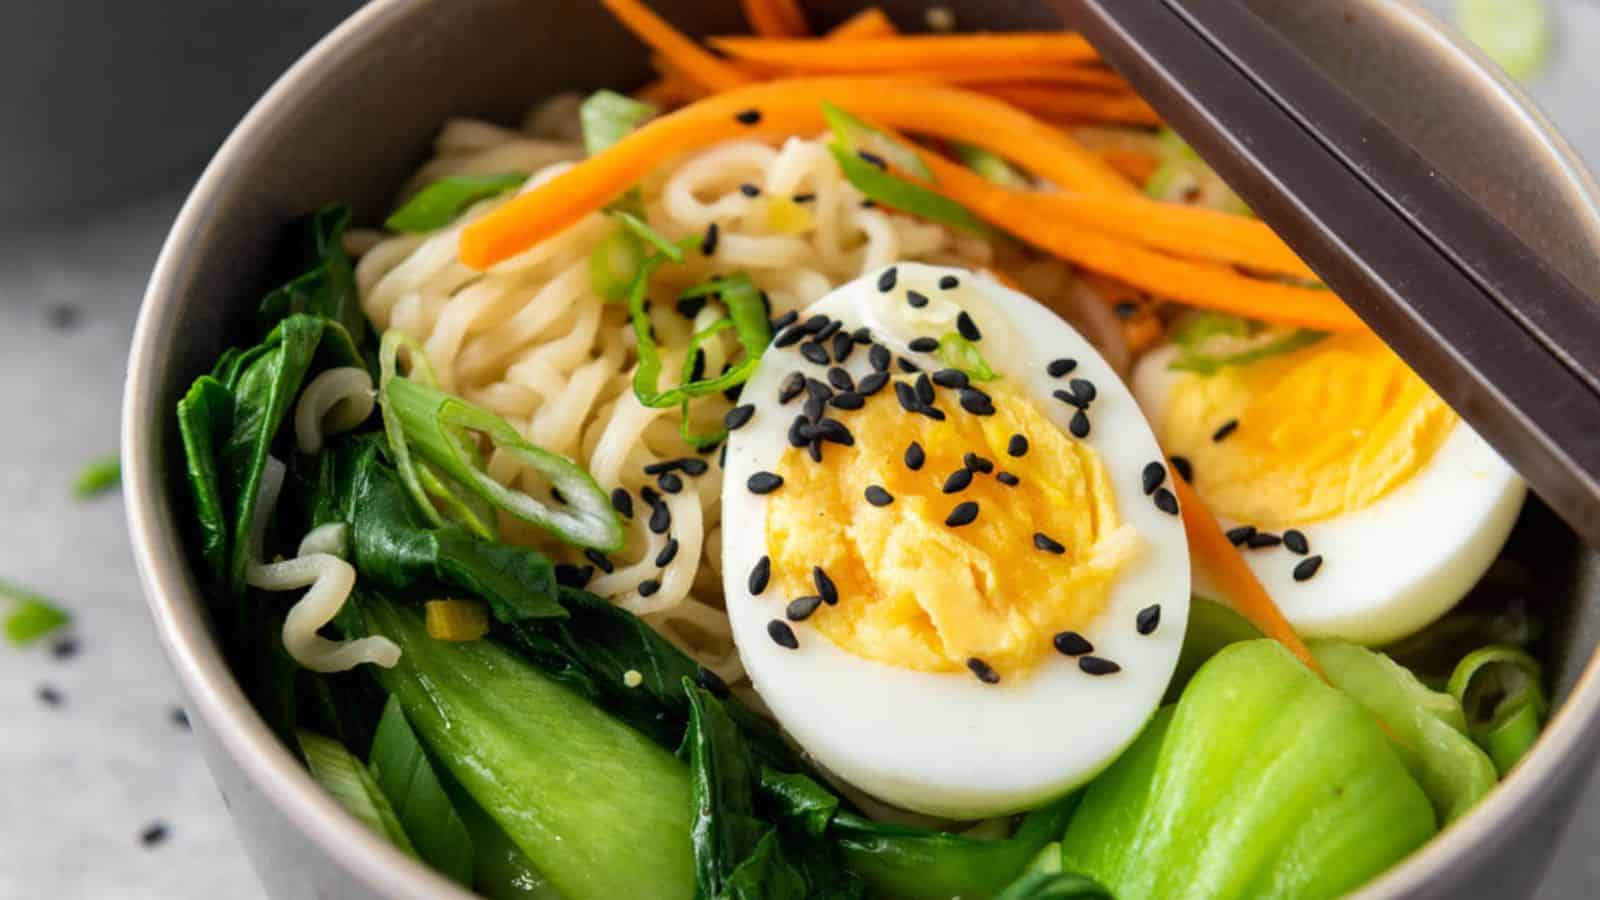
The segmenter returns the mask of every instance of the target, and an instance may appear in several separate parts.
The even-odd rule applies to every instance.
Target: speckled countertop
[[[144,281],[183,192],[173,189],[110,211],[101,218],[0,240],[0,510],[0,574],[58,598],[75,613],[71,648],[50,644],[20,652],[0,647],[0,898],[253,898],[261,894],[178,709],[179,693],[148,622],[127,546],[120,498],[113,494],[86,501],[73,500],[69,485],[83,462],[115,450],[125,354]],[[1533,90],[1594,167],[1600,170],[1600,116],[1592,98],[1592,54],[1574,49],[1600,47],[1600,4],[1585,0],[1561,3],[1561,53]],[[1599,781],[1588,789],[1579,817],[1561,844],[1538,900],[1593,898],[1600,879],[1600,786]]]

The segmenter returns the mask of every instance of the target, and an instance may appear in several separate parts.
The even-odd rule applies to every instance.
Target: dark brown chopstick
[[[1600,546],[1600,301],[1583,293],[1315,66],[1239,0],[1057,0],[1067,17],[1168,121],[1370,326],[1527,479],[1532,487],[1592,545]]]

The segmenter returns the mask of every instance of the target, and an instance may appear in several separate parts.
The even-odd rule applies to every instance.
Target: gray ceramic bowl
[[[377,0],[314,48],[276,84],[235,131],[197,184],[168,239],[148,291],[132,347],[124,413],[124,472],[135,555],[159,634],[185,688],[211,767],[269,893],[282,898],[465,898],[467,894],[366,831],[319,789],[248,704],[212,637],[183,537],[187,505],[172,410],[182,391],[240,331],[265,286],[266,263],[286,221],[332,200],[348,200],[370,221],[381,213],[446,116],[471,114],[514,122],[533,101],[554,91],[637,84],[646,74],[642,53],[591,0]],[[1568,148],[1516,90],[1414,8],[1394,0],[1348,0],[1294,4],[1256,0],[1258,6],[1344,83],[1383,110],[1446,171],[1563,265],[1574,282],[1600,295],[1600,215],[1596,190]],[[1365,891],[1370,898],[1521,896],[1540,876],[1600,738],[1600,693],[1591,662],[1600,613],[1595,557],[1537,502],[1529,504],[1508,553],[1506,589],[1521,591],[1550,627],[1541,652],[1551,664],[1561,708],[1532,755],[1477,810]],[[1052,27],[1057,20],[1047,5],[1027,0],[945,0],[967,28]],[[728,32],[743,27],[732,0],[658,2],[664,13],[700,32]],[[826,0],[808,3],[820,23],[836,21],[858,3]],[[908,27],[919,23],[923,0],[883,3]]]

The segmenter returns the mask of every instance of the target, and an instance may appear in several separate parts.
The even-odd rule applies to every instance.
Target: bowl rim
[[[387,33],[387,25],[444,0],[372,0],[327,34],[281,75],[238,124],[197,180],[166,238],[146,289],[132,340],[124,391],[121,441],[126,513],[135,564],[158,636],[169,661],[200,720],[237,767],[278,812],[361,885],[384,896],[440,900],[471,900],[475,895],[394,847],[348,813],[311,777],[250,704],[211,636],[171,504],[164,501],[166,464],[153,456],[167,422],[156,404],[163,337],[175,327],[176,289],[198,262],[190,247],[215,224],[217,204],[237,178],[235,169],[253,150],[258,134],[288,115],[364,37]],[[1583,764],[1584,749],[1600,739],[1600,653],[1592,653],[1566,702],[1555,713],[1533,751],[1482,803],[1357,894],[1370,900],[1426,895],[1437,889],[1454,861],[1489,854],[1511,842],[1519,826],[1542,812],[1569,771]],[[1600,235],[1600,189],[1571,147],[1521,89],[1479,52],[1451,34],[1437,19],[1413,3],[1395,2],[1395,17],[1436,44],[1440,52],[1458,56],[1489,91],[1501,110],[1543,149],[1546,163],[1555,167],[1573,202]]]

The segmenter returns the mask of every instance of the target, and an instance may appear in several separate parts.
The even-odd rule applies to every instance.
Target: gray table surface
[[[72,500],[68,486],[84,461],[115,450],[125,353],[144,280],[183,191],[177,187],[94,219],[0,241],[0,444],[0,573],[61,599],[75,614],[76,656],[59,660],[45,647],[0,653],[0,898],[250,898],[260,892],[192,740],[174,715],[179,695],[146,616],[126,541],[120,497]],[[1593,100],[1593,48],[1600,48],[1600,4],[1566,2],[1560,10],[1562,52],[1534,85],[1535,93],[1592,165],[1600,170],[1600,118]],[[1538,896],[1542,900],[1593,898],[1600,875],[1600,787],[1591,786]],[[155,823],[168,827],[166,839],[147,848],[140,835]],[[57,707],[41,702],[38,691],[47,685],[61,697]]]

